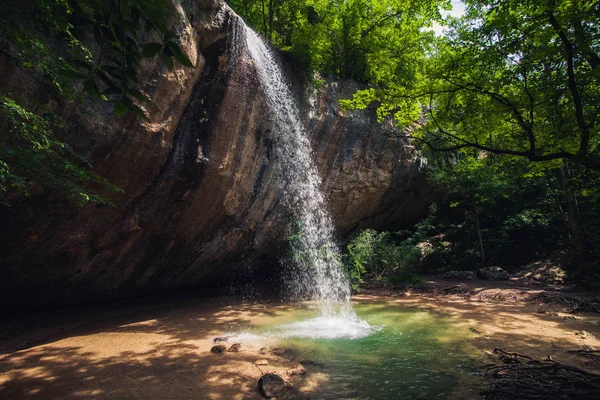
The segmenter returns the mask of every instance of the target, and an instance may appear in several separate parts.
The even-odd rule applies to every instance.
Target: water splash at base
[[[310,319],[295,322],[277,327],[274,332],[278,337],[285,338],[329,339],[359,339],[368,336],[380,328],[370,326],[367,322],[353,315],[338,315],[336,316],[322,316]]]

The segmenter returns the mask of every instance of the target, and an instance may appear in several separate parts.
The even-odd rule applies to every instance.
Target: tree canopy
[[[564,0],[537,1],[531,0],[475,1],[469,0],[466,15],[453,21],[445,37],[436,39],[421,75],[421,80],[413,90],[396,89],[395,82],[370,90],[370,97],[361,92],[355,96],[356,105],[365,99],[382,101],[385,110],[396,110],[401,115],[410,113],[406,106],[415,101],[422,105],[425,120],[418,138],[435,150],[452,151],[469,147],[500,154],[525,157],[532,161],[569,160],[600,171],[600,137],[597,120],[600,109],[600,44],[600,3],[596,1]]]

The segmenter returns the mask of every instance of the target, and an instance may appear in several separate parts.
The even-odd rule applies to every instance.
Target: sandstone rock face
[[[378,124],[374,109],[342,111],[338,100],[350,98],[356,90],[364,88],[353,82],[339,82],[327,80],[319,89],[308,90],[306,115],[308,131],[313,134],[313,145],[333,218],[341,235],[357,229],[393,227],[400,222],[413,220],[421,214],[431,193],[431,189],[420,172],[423,161],[409,144],[403,133],[388,120]]]
[[[256,261],[274,255],[289,233],[290,211],[285,209],[277,167],[271,156],[275,140],[252,63],[244,49],[240,19],[220,0],[188,0],[177,6],[183,49],[198,67],[194,70],[178,66],[171,72],[158,62],[148,61],[140,69],[141,88],[154,102],[146,108],[149,118],[143,122],[132,116],[115,116],[109,106],[99,103],[78,104],[49,97],[42,86],[6,61],[0,60],[0,87],[46,102],[59,111],[69,124],[66,142],[92,162],[97,172],[122,189],[124,193],[104,193],[116,206],[91,206],[80,208],[48,192],[26,199],[17,199],[10,208],[0,208],[0,300],[3,304],[30,305],[77,301],[235,282],[231,276],[246,280],[270,264]],[[302,87],[301,106],[312,140],[315,160],[323,176],[325,193],[340,234],[364,227],[384,227],[415,219],[425,207],[430,191],[419,171],[419,160],[394,126],[377,124],[373,110],[343,112],[336,101],[357,89],[353,84],[328,81],[319,88]]]

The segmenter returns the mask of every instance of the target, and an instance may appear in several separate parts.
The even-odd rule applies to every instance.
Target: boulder
[[[475,273],[471,271],[446,271],[442,276],[443,279],[452,280],[471,280],[475,279]]]
[[[259,379],[258,386],[258,390],[262,397],[269,399],[277,398],[279,400],[306,400],[310,397],[295,388],[278,375],[273,373],[266,373]]]
[[[236,344],[232,344],[227,351],[230,352],[239,352],[241,348],[241,343],[234,343]]]
[[[226,346],[221,344],[222,345],[216,345],[212,347],[210,351],[213,353],[218,354],[220,354],[226,351],[227,347]]]
[[[258,388],[259,392],[263,397],[268,398],[276,397],[282,393],[289,385],[283,378],[276,374],[272,373],[266,373],[259,379],[258,384]]]
[[[305,375],[306,373],[306,371],[303,365],[301,364],[297,364],[294,368],[287,370],[286,373],[289,377],[301,375]]]
[[[487,280],[509,280],[509,274],[499,266],[492,266],[490,267],[486,267],[479,269],[477,274],[479,278]]]

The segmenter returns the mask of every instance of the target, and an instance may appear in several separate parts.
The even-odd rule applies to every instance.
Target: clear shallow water
[[[329,382],[322,385],[323,392],[318,395],[319,399],[366,399],[381,400],[404,399],[447,399],[462,376],[476,373],[474,362],[467,354],[469,347],[467,340],[474,336],[469,331],[453,327],[448,319],[421,311],[403,309],[399,307],[381,304],[355,306],[359,319],[350,323],[314,316],[314,312],[303,310],[278,315],[247,331],[246,339],[268,340],[274,345],[290,348],[298,360],[308,360],[322,365],[321,372],[328,376]],[[335,332],[340,325],[342,334]]]

